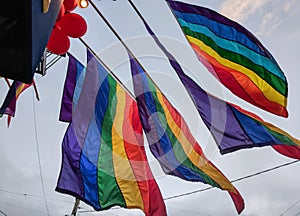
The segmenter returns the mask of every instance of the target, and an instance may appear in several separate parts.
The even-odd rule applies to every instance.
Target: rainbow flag
[[[85,75],[85,68],[72,54],[68,53],[69,58],[67,72],[65,80],[62,98],[60,111],[59,120],[65,122],[71,122],[72,118],[72,113],[74,112],[73,108],[73,104],[76,104],[82,87],[82,82]]]
[[[165,173],[175,176],[188,181],[199,181],[213,186],[228,191],[239,214],[244,208],[244,202],[238,191],[213,163],[206,158],[201,148],[190,132],[189,128],[180,114],[169,102],[165,96],[158,90],[135,59],[131,58],[130,60],[135,94],[139,110],[140,117],[144,131],[146,135],[152,154],[156,157]]]
[[[72,120],[68,128],[64,137],[62,146],[63,156],[61,171],[57,184],[56,191],[72,195],[92,206],[96,210],[100,210],[107,209],[116,205],[128,208],[138,208],[144,211],[147,216],[162,216],[166,215],[166,211],[164,202],[158,186],[151,172],[147,159],[144,147],[142,128],[139,117],[136,103],[112,77],[108,73],[92,54],[88,52],[88,64],[77,103],[72,116]]]
[[[158,46],[165,54],[168,58],[171,65],[189,94],[203,121],[213,136],[222,154],[232,152],[240,149],[267,146],[272,146],[275,150],[284,155],[291,158],[300,159],[300,141],[296,139],[281,129],[265,121],[258,116],[235,105],[231,104],[209,94],[200,87],[195,81],[185,74],[182,68],[173,56],[163,45],[147,23],[143,21],[145,27]]]
[[[8,115],[8,120],[7,118],[8,123],[8,127],[10,125],[11,117],[13,117],[15,116],[16,106],[16,102],[21,93],[33,84],[27,84],[17,81],[13,81],[13,82],[10,87],[5,99],[1,107],[0,108],[0,118],[4,114]]]
[[[232,92],[236,95],[252,104],[265,110],[280,116],[287,117],[288,113],[286,109],[287,103],[288,87],[286,78],[276,61],[270,53],[253,34],[242,26],[210,9],[194,5],[192,5],[176,1],[168,0],[168,3],[182,30],[198,58],[215,77]]]
[[[297,159],[300,159],[300,141],[296,139],[281,129],[265,121],[256,115],[233,104],[224,101],[207,93],[190,78],[183,73],[177,72],[190,95],[203,121],[213,136],[221,153],[223,154],[235,151],[241,149],[256,147],[271,146],[277,151],[285,156]]]

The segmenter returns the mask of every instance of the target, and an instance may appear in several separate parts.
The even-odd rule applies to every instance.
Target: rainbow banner
[[[175,176],[188,181],[197,181],[205,183],[229,192],[238,213],[242,212],[244,208],[244,203],[243,199],[237,190],[223,174],[205,156],[201,148],[190,132],[189,128],[180,114],[169,102],[165,96],[158,90],[135,59],[131,58],[130,60],[135,94],[139,110],[140,117],[144,131],[146,135],[152,154],[156,157],[165,173],[171,175]]]
[[[0,118],[4,114],[8,115],[8,120],[7,118],[8,123],[8,127],[10,124],[11,118],[15,116],[16,108],[16,102],[21,93],[33,84],[34,83],[29,84],[27,84],[17,81],[13,81],[13,82],[10,87],[5,99],[1,107],[0,108]]]
[[[300,159],[300,141],[296,139],[281,129],[265,121],[256,115],[237,106],[229,103],[209,94],[198,85],[195,81],[185,74],[182,68],[173,56],[163,45],[147,23],[143,21],[145,27],[158,46],[168,58],[170,64],[185,87],[203,121],[211,133],[214,138],[221,153],[223,154],[246,148],[269,146],[272,146],[275,150],[284,155],[291,158]]]
[[[164,202],[158,186],[151,172],[147,159],[144,147],[142,128],[139,117],[136,103],[113,78],[101,64],[88,51],[88,64],[84,77],[79,97],[73,113],[71,122],[64,137],[62,146],[63,154],[63,161],[56,191],[72,195],[92,206],[96,210],[100,210],[107,209],[115,205],[127,208],[138,208],[144,211],[147,216],[162,216],[166,215],[166,211]]]
[[[256,147],[271,146],[277,151],[285,156],[297,159],[300,159],[300,141],[296,139],[281,129],[265,121],[256,115],[233,104],[224,101],[207,93],[190,78],[182,72],[176,71],[189,93],[203,121],[213,136],[221,153],[223,154],[235,151],[241,149]]]
[[[194,5],[192,5],[176,1],[168,0],[168,3],[182,30],[198,58],[215,77],[234,94],[254,105],[279,116],[287,117],[288,113],[286,109],[287,103],[288,87],[286,78],[276,61],[270,53],[253,34],[242,26],[210,9]]]

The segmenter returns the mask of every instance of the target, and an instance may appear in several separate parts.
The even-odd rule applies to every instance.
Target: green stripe
[[[224,49],[221,47],[219,47],[215,41],[209,37],[203,34],[196,32],[193,31],[187,27],[182,27],[183,30],[186,35],[196,38],[200,40],[208,46],[210,47],[222,57],[222,58],[227,59],[232,62],[239,64],[251,70],[268,83],[276,90],[281,94],[286,97],[287,97],[287,86],[285,81],[278,77],[262,66],[256,64],[246,57],[240,54]]]
[[[260,121],[251,117],[252,116],[248,116],[251,118],[258,124],[262,125],[270,134],[283,144],[288,145],[299,146],[296,143],[285,135],[281,133],[275,131],[271,129],[263,123]]]
[[[149,87],[150,90],[155,100],[156,105],[156,109],[159,114],[159,118],[161,123],[165,128],[166,129],[166,133],[171,142],[176,159],[184,166],[190,169],[198,174],[204,179],[205,183],[209,184],[215,187],[222,188],[219,184],[215,182],[212,178],[197,167],[196,167],[188,157],[184,151],[182,147],[180,142],[179,142],[167,123],[166,116],[162,106],[159,101],[158,99],[156,90],[153,84],[150,79],[148,79]]]
[[[109,88],[108,103],[107,110],[105,114],[102,126],[101,143],[100,147],[100,151],[98,161],[98,182],[100,202],[100,206],[105,209],[113,205],[118,205],[126,207],[126,203],[115,178],[114,172],[114,168],[112,154],[113,154],[112,149],[112,129],[113,121],[116,111],[117,100],[115,96],[116,94],[116,81],[110,76],[108,76]]]

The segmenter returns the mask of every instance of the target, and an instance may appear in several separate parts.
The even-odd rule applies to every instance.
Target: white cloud
[[[268,2],[271,0],[227,0],[222,3],[221,8],[220,10],[222,14],[238,22],[245,21],[248,17],[248,16],[254,13]]]
[[[296,0],[292,0],[283,2],[281,1],[259,0],[225,0],[221,5],[220,12],[224,15],[237,22],[243,22],[247,20],[250,16],[255,15],[256,19],[260,20],[257,27],[258,30],[257,35],[265,34],[269,35],[273,33],[283,22],[285,18],[292,10],[297,2]]]

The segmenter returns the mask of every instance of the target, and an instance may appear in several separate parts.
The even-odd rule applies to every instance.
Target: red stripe
[[[231,91],[236,95],[248,102],[274,114],[285,117],[289,116],[286,108],[277,103],[273,101],[268,100],[258,87],[245,75],[237,71],[227,67],[221,64],[216,60],[212,57],[203,51],[196,45],[191,43],[191,45],[196,53],[198,58],[217,79],[223,84]],[[238,73],[240,77],[239,81],[231,74],[236,74]],[[248,91],[244,90],[248,88]],[[251,94],[248,93],[251,92]]]
[[[144,207],[144,213],[148,216],[165,216],[166,212],[165,205],[161,194],[157,184],[154,178],[150,169],[143,144],[144,143],[143,138],[142,126],[139,118],[138,109],[136,104],[130,96],[126,93],[126,103],[124,112],[128,114],[128,119],[124,119],[123,126],[124,145],[127,155],[135,176],[137,182],[142,196]]]
[[[223,173],[210,161],[207,159],[203,152],[203,151],[200,146],[194,138],[189,129],[186,123],[177,110],[171,105],[167,99],[163,96],[163,101],[168,110],[177,126],[179,127],[187,139],[193,147],[193,148],[205,161],[207,163],[217,171],[219,175],[221,175],[225,178],[227,179]],[[235,187],[235,192],[229,192],[230,195],[239,214],[240,213],[241,213],[244,208],[244,201],[242,197],[236,188]]]
[[[300,160],[300,147],[296,146],[280,145],[272,145],[273,149],[282,154],[288,157]]]

